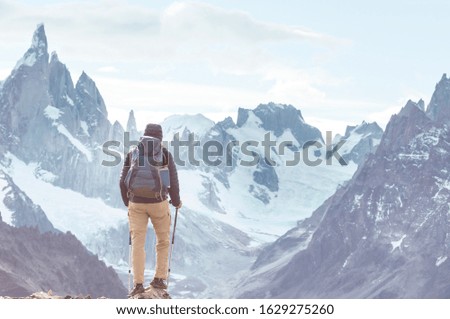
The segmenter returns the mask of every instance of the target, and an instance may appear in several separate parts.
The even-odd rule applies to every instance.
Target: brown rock
[[[131,299],[171,299],[171,298],[167,291],[163,289],[159,289],[148,286],[150,287],[146,288],[145,292],[138,294],[132,297],[129,298]]]

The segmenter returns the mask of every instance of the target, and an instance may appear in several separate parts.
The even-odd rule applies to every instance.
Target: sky
[[[171,114],[203,114],[217,122],[228,116],[236,119],[238,107],[254,109],[258,104],[271,102],[291,104],[300,109],[306,121],[322,130],[342,134],[347,125],[376,121],[384,128],[392,114],[396,113],[411,99],[416,101],[421,98],[428,104],[436,83],[444,73],[450,73],[450,44],[447,25],[450,2],[435,0],[426,1],[408,0],[365,2],[356,0],[342,1],[267,1],[261,0],[153,1],[30,1],[0,0],[0,79],[5,79],[28,47],[37,24],[44,23],[50,51],[56,51],[76,82],[83,70],[95,81],[106,103],[111,121],[118,120],[125,126],[129,111],[133,108],[140,129],[148,122],[160,122]]]

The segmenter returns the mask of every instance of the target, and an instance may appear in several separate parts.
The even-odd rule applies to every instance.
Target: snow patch
[[[439,187],[439,191],[445,189],[450,191],[450,181],[448,179],[446,180],[443,179],[438,177],[434,177],[436,180],[435,184]]]
[[[338,133],[333,140],[333,144],[336,144],[341,141],[345,143],[339,148],[339,153],[343,155],[350,154],[357,145],[363,140],[371,136],[372,132],[362,133],[357,132],[367,123],[363,122],[363,123],[357,126],[351,130],[348,137],[341,137]],[[379,145],[382,139],[378,138],[374,138],[372,135],[372,146],[375,147]]]
[[[413,143],[414,144],[418,143],[419,142],[426,145],[435,146],[439,143],[440,136],[442,135],[442,129],[433,128],[428,131],[428,132],[417,135]]]
[[[61,110],[53,106],[49,105],[44,109],[44,115],[48,118],[54,121],[58,120],[61,116],[63,113]]]
[[[437,258],[435,265],[438,267],[447,260],[447,256],[441,256]]]
[[[91,151],[80,141],[73,136],[64,125],[57,122],[63,113],[59,108],[49,105],[44,109],[44,115],[53,121],[52,125],[56,127],[59,133],[65,136],[72,144],[76,148],[82,153],[83,153],[89,162],[93,161],[93,157]],[[82,129],[84,130],[83,125],[86,122],[81,122]]]
[[[289,128],[285,130],[282,135],[277,138],[278,141],[285,142],[292,142],[292,146],[294,146],[298,148],[300,148],[300,145],[297,140],[292,133],[292,130]]]
[[[65,93],[64,99],[72,106],[74,106],[75,105],[73,100],[66,94]]]
[[[90,136],[88,129],[88,126],[86,122],[84,121],[80,121],[80,126],[83,131],[83,132],[86,136]]]
[[[355,194],[353,204],[353,208],[360,208],[361,206],[361,199],[363,198],[363,194]]]
[[[403,235],[399,240],[395,241],[393,241],[391,242],[392,248],[391,252],[393,252],[398,248],[401,252],[401,246],[403,241],[406,237],[406,235]]]
[[[340,148],[339,150],[341,154],[346,154],[350,153],[353,149],[366,135],[364,135],[354,132],[352,132],[349,137],[343,140],[345,142],[344,143]]]
[[[429,211],[420,225],[416,228],[415,232],[418,232],[425,224],[434,213],[433,209],[432,211]]]
[[[397,200],[401,208],[402,206],[403,208],[403,202],[400,196],[401,195],[397,196]]]
[[[429,158],[429,153],[425,152],[421,152],[419,153],[413,153],[409,154],[405,153],[399,153],[398,155],[399,159],[405,160],[403,159],[418,160],[428,160]]]
[[[373,147],[375,147],[379,146],[379,145],[381,142],[381,138],[378,139],[374,138],[372,139],[373,143]]]
[[[444,180],[444,179],[438,177],[434,177],[436,180],[435,184],[437,185],[438,189],[438,190],[434,196],[432,197],[435,202],[439,204],[443,204],[447,202],[448,202],[448,193],[450,190],[450,182],[448,179]],[[442,193],[440,192],[445,191]]]
[[[348,256],[344,262],[342,266],[342,268],[347,268],[345,267],[349,264],[348,263],[350,256]]]
[[[64,232],[70,231],[86,245],[92,240],[92,235],[103,229],[116,228],[122,224],[127,223],[127,215],[126,210],[113,208],[105,204],[101,199],[95,198],[88,198],[83,195],[72,190],[60,188],[44,181],[34,175],[39,164],[34,163],[26,164],[8,152],[5,156],[10,162],[9,166],[3,168],[11,177],[16,185],[37,205],[41,206],[48,218],[56,228]],[[0,177],[0,184],[4,181]],[[0,208],[3,217],[3,210],[0,206]],[[4,188],[0,186],[0,191]]]
[[[200,212],[206,214],[210,214],[211,210],[202,203],[199,198],[199,194],[203,193],[204,189],[202,183],[204,182],[204,178],[211,179],[212,177],[207,174],[201,174],[197,171],[189,170],[179,170],[178,173],[180,184],[180,189],[183,190],[183,200],[185,203],[189,203],[189,208],[195,211]]]
[[[384,209],[384,196],[383,196],[376,202],[376,206],[377,212],[376,210],[375,220],[376,222],[380,222],[383,221],[386,216],[386,213]]]
[[[89,162],[92,162],[93,159],[91,151],[82,143],[71,134],[64,125],[58,123],[57,127],[58,131],[62,134],[67,137],[67,138],[80,152],[84,154]]]
[[[16,70],[20,68],[23,65],[30,67],[34,65],[35,64],[37,60],[36,53],[34,52],[30,53],[26,53],[16,64],[14,68],[14,70]]]

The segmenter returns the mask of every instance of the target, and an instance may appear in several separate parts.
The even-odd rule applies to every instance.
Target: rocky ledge
[[[47,292],[38,292],[34,293],[29,296],[25,297],[16,297],[0,296],[0,299],[92,299],[91,295],[86,295],[70,296],[72,295],[60,296],[54,295],[51,290]],[[167,291],[163,289],[157,289],[152,287],[148,287],[144,292],[129,298],[132,299],[171,299],[171,298]],[[104,297],[100,297],[96,299],[109,299]]]

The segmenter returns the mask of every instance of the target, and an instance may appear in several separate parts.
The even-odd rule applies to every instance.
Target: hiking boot
[[[136,295],[137,294],[145,292],[145,288],[144,288],[143,284],[137,284],[133,287],[135,288],[128,294],[128,297],[132,297]]]
[[[165,279],[159,278],[154,278],[150,285],[151,286],[158,289],[167,289],[167,286],[164,280]]]

